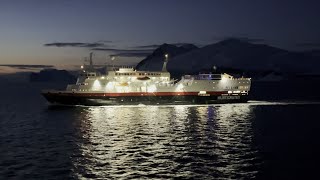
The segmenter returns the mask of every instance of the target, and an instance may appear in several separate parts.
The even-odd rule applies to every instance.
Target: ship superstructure
[[[198,75],[183,75],[180,80],[171,78],[170,73],[166,70],[166,66],[168,59],[168,55],[166,55],[163,66],[162,71],[138,71],[131,67],[112,68],[111,70],[106,71],[106,74],[101,74],[93,68],[92,57],[90,55],[90,64],[81,66],[81,71],[77,80],[76,84],[69,84],[65,91],[49,90],[41,92],[49,102],[54,103],[72,105],[106,105],[129,104],[205,104],[218,103],[241,102],[246,102],[251,84],[251,78],[235,78],[228,74],[201,73]]]

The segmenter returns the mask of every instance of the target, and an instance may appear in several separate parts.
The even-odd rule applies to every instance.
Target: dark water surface
[[[253,101],[243,104],[232,104],[205,106],[120,106],[98,107],[66,107],[48,106],[35,87],[23,86],[17,88],[1,90],[0,119],[0,179],[88,179],[93,178],[110,179],[223,179],[305,179],[317,175],[319,161],[320,129],[319,117],[320,103],[313,102]]]

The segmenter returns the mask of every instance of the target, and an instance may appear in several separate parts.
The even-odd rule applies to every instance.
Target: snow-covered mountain
[[[263,44],[254,44],[236,39],[229,39],[200,48],[193,48],[183,51],[178,51],[178,47],[171,45],[165,45],[166,48],[160,47],[152,54],[138,64],[137,69],[142,70],[161,70],[164,58],[164,54],[168,53],[170,57],[168,65],[168,70],[173,73],[195,73],[204,70],[210,70],[213,66],[217,66],[219,68],[229,68],[241,70],[245,72],[260,71],[273,71],[285,73],[297,73],[310,72],[314,73],[319,72],[320,58],[309,53],[303,52],[292,52],[282,49]]]

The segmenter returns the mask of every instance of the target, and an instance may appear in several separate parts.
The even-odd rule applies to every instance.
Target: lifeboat
[[[138,77],[137,80],[149,80],[150,78],[146,76],[142,77]]]
[[[125,82],[117,84],[119,86],[128,86],[129,85],[128,82]]]

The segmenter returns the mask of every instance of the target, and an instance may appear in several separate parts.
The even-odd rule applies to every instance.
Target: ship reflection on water
[[[252,121],[253,115],[252,111],[254,107],[247,104],[224,104],[226,105],[202,106],[145,106],[91,107],[81,108],[81,112],[78,117],[82,124],[78,127],[81,132],[81,140],[77,141],[82,157],[77,156],[72,159],[74,176],[81,179],[90,177],[99,178],[200,178],[254,178],[257,174],[260,164],[259,156],[253,142]]]

